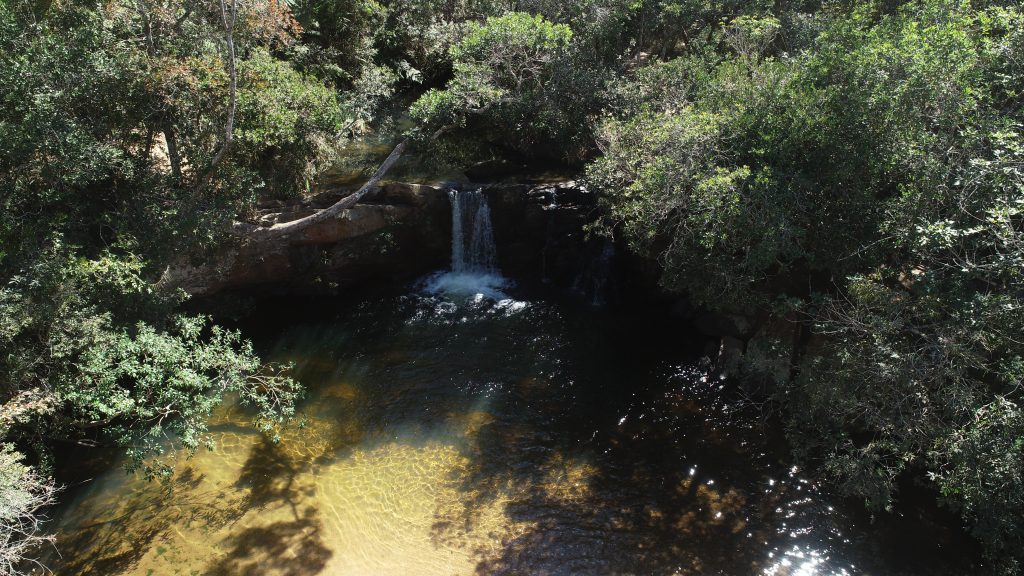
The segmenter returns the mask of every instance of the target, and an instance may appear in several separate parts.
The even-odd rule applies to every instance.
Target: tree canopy
[[[350,138],[399,108],[412,118],[411,142],[458,165],[503,156],[577,170],[600,199],[604,218],[595,229],[658,265],[662,288],[708,310],[790,322],[797,337],[770,345],[766,358],[749,355],[740,375],[778,414],[798,458],[874,509],[892,508],[901,482],[911,477],[933,488],[984,545],[997,574],[1024,572],[1024,397],[1024,12],[1016,2],[993,0],[820,1],[552,0],[12,0],[0,3],[0,530],[0,568],[11,572],[39,539],[38,513],[55,495],[50,473],[53,443],[120,446],[151,475],[169,474],[157,457],[172,444],[195,450],[206,443],[205,416],[228,396],[250,405],[255,425],[270,435],[287,420],[301,391],[284,367],[264,365],[241,334],[182,310],[185,297],[156,281],[175,258],[201,261],[228,238],[233,220],[254,212],[260,200],[295,200],[304,197]]]

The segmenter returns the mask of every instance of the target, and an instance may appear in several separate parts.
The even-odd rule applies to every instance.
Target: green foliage
[[[307,41],[298,59],[313,71],[332,79],[342,86],[351,86],[367,67],[372,67],[372,60],[375,54],[374,36],[383,25],[388,12],[384,5],[376,0],[346,0],[326,2],[319,0],[299,0],[292,3],[292,7],[303,28]]]
[[[443,82],[451,72],[452,61],[448,49],[460,39],[467,22],[495,13],[496,8],[487,0],[351,0],[328,2],[316,0],[297,0],[291,4],[298,20],[304,28],[303,42],[289,48],[290,58],[299,68],[331,81],[335,86],[345,90],[342,97],[347,118],[346,125],[354,134],[366,131],[380,108],[390,104],[390,99],[401,89],[418,91],[421,84],[432,85]]]
[[[485,24],[473,27],[451,51],[453,58],[457,61],[471,61],[490,65],[496,84],[522,84],[529,81],[537,82],[542,71],[540,65],[567,46],[572,37],[572,32],[568,26],[551,23],[540,16],[519,12],[512,12],[499,17],[488,18]]]
[[[991,403],[978,409],[972,421],[949,436],[936,450],[943,464],[936,476],[944,497],[972,521],[972,533],[987,545],[997,571],[1008,574],[1019,573],[1021,568],[1020,552],[1024,539],[1019,523],[1019,516],[1012,512],[1024,509],[1024,419],[1019,406],[1003,397],[998,397]]]
[[[908,208],[906,196],[893,201],[894,213],[907,220],[886,223],[894,243],[908,253],[897,265],[881,266],[870,276],[852,278],[844,296],[826,298],[816,310],[818,332],[828,337],[827,352],[812,359],[796,390],[794,426],[804,446],[819,444],[812,437],[828,439],[816,448],[828,451],[835,472],[852,492],[879,506],[891,503],[896,477],[906,469],[925,468],[935,477],[949,504],[962,511],[975,533],[988,545],[991,556],[1011,574],[1021,559],[1015,553],[1022,536],[1013,506],[982,506],[1018,497],[1024,485],[1012,482],[1021,461],[1013,449],[1014,403],[1019,402],[1024,347],[1017,336],[1024,330],[1023,265],[1024,239],[1019,218],[1024,186],[1019,154],[1007,150],[1007,134],[989,137],[988,159],[968,159],[957,171],[948,199],[928,198],[927,207]],[[967,487],[965,461],[990,458],[992,466],[972,465],[973,485]],[[990,441],[985,453],[975,439],[984,434]],[[1019,150],[1020,135],[1013,135],[1010,148]],[[1008,421],[992,424],[996,415]]]
[[[70,440],[91,444],[113,442],[128,448],[138,465],[176,441],[192,451],[204,442],[205,422],[212,409],[229,393],[257,409],[256,426],[268,432],[290,415],[298,390],[296,383],[276,372],[266,373],[248,343],[236,332],[223,330],[203,318],[191,318],[168,313],[173,302],[154,301],[150,285],[138,276],[142,262],[132,257],[107,253],[98,261],[72,258],[58,242],[49,253],[40,255],[33,267],[14,277],[0,291],[0,340],[6,353],[0,361],[0,391],[13,400],[2,430],[10,437],[42,447],[50,440]],[[125,304],[120,310],[110,306],[112,300]]]
[[[639,69],[611,89],[611,112],[600,132],[604,156],[588,167],[588,179],[603,195],[610,212],[609,226],[638,250],[661,259],[664,284],[718,310],[769,310],[781,300],[804,317],[815,335],[793,382],[780,381],[776,394],[786,412],[790,437],[798,454],[833,477],[845,491],[880,509],[892,506],[900,477],[928,472],[950,506],[959,510],[1003,573],[1018,574],[1022,534],[1018,516],[1022,491],[1019,412],[1024,322],[1024,231],[1022,227],[1024,124],[1020,85],[1023,15],[1018,7],[976,6],[966,2],[919,1],[893,8],[870,4],[818,13],[811,21],[784,14],[750,14],[730,20],[717,32],[721,47]],[[791,42],[795,30],[816,30],[814,38]],[[794,53],[779,52],[782,45],[802,47]]]
[[[738,309],[764,304],[774,296],[775,282],[798,269],[833,269],[856,245],[878,211],[870,190],[852,184],[857,181],[850,172],[867,172],[861,157],[831,158],[836,171],[829,170],[830,153],[820,145],[833,122],[825,95],[803,77],[800,62],[790,59],[758,59],[745,55],[715,65],[693,57],[644,68],[632,79],[615,88],[620,116],[606,121],[601,132],[603,157],[589,167],[587,176],[595,187],[605,190],[612,216],[625,226],[626,237],[636,248],[662,258],[667,286],[689,292],[700,302],[713,307]],[[836,180],[846,180],[841,193],[836,192]]]
[[[508,153],[559,160],[573,164],[594,155],[594,123],[601,114],[611,79],[629,73],[652,58],[715,56],[715,49],[728,42],[753,57],[805,45],[816,27],[813,16],[802,12],[803,2],[786,3],[641,0],[591,0],[567,3],[544,0],[518,0],[489,6],[477,5],[481,11],[498,13],[482,25],[468,25],[460,41],[451,47],[453,77],[441,96],[429,92],[411,108],[412,116],[423,125],[425,140],[444,129],[443,154],[476,156]],[[567,27],[564,40],[545,36],[544,24]],[[522,61],[525,55],[540,48],[547,54],[530,63]],[[534,86],[520,76],[537,79]]]
[[[410,102],[420,142],[458,162],[506,154],[579,163],[601,153],[585,172],[607,209],[606,230],[662,264],[664,286],[720,312],[755,311],[804,320],[811,343],[796,352],[773,336],[758,344],[755,364],[770,368],[795,451],[875,509],[891,507],[901,477],[927,477],[965,520],[1004,574],[1021,573],[1022,405],[1024,299],[1024,15],[1015,3],[932,0],[865,2],[654,0],[311,0],[242,2],[233,38],[237,54],[237,108],[230,147],[224,132],[231,108],[228,54],[218,2],[17,0],[0,5],[0,434],[45,462],[49,441],[123,445],[149,473],[166,472],[152,458],[177,442],[192,450],[206,442],[205,417],[224,397],[252,406],[257,426],[271,434],[290,413],[299,389],[275,367],[262,367],[247,341],[200,318],[179,315],[180,295],[162,293],[155,280],[168,261],[216,246],[233,218],[252,211],[259,196],[292,197],[309,188],[342,138],[368,130],[381,107]],[[1,522],[26,522],[22,537],[0,542],[0,569],[35,542],[35,505],[52,497],[52,486],[5,444],[0,454]]]
[[[494,145],[508,147],[525,156],[578,157],[580,145],[586,134],[587,123],[577,99],[586,92],[586,86],[566,84],[576,80],[584,82],[588,79],[568,73],[574,62],[569,48],[574,34],[568,26],[553,23],[535,15],[513,12],[490,18],[482,25],[473,26],[460,43],[453,47],[454,75],[444,91],[430,90],[409,109],[412,116],[427,134],[477,138]]]
[[[212,160],[222,148],[230,98],[228,76],[221,47],[224,33],[210,6],[171,5],[160,9],[143,3],[126,7],[55,3],[42,18],[21,20],[25,13],[3,8],[0,46],[3,109],[0,113],[0,183],[7,192],[1,199],[0,225],[8,258],[34,253],[39,247],[30,245],[55,230],[83,248],[102,244],[97,237],[103,226],[141,239],[148,257],[197,245],[209,245],[231,218],[250,209],[258,193],[281,196],[296,195],[324,165],[324,158],[342,129],[338,98],[319,81],[296,73],[287,63],[271,57],[267,51],[284,32],[276,22],[258,26],[250,22],[235,31],[239,57],[238,143],[225,161],[214,167]]]
[[[451,48],[459,42],[470,22],[479,21],[502,12],[501,3],[489,0],[385,0],[381,3],[387,8],[387,20],[376,35],[377,52],[399,75],[407,84],[422,84],[428,86],[443,84],[452,71]]]
[[[241,3],[235,39],[239,80],[234,146],[225,147],[225,129],[231,100],[224,28],[217,3],[60,1],[41,5],[21,0],[0,5],[0,324],[0,440],[14,443],[47,471],[53,442],[122,446],[147,473],[168,472],[154,457],[177,444],[193,450],[206,441],[205,421],[213,407],[229,396],[252,408],[257,427],[271,434],[291,413],[300,388],[278,367],[263,367],[247,340],[204,319],[179,315],[180,295],[162,292],[156,280],[170,260],[198,253],[225,233],[227,223],[253,206],[258,193],[292,194],[314,176],[342,124],[338,98],[322,81],[296,72],[290,64],[273,56],[294,41],[294,22],[275,0]],[[3,508],[0,521],[20,523],[19,534],[1,529],[4,573],[38,542],[39,507]],[[0,474],[15,474],[17,487],[2,485],[4,504],[48,499],[53,487],[39,473],[24,466],[4,444]]]
[[[90,194],[75,198],[75,191],[97,183],[136,176],[136,167],[126,149],[112,142],[110,128],[118,117],[138,118],[135,107],[139,102],[130,71],[139,69],[138,56],[103,48],[114,41],[95,13],[83,11],[72,12],[81,22],[59,34],[45,34],[17,18],[13,8],[0,8],[0,18],[4,23],[0,30],[0,81],[4,87],[0,94],[0,185],[5,192],[0,199],[0,228],[4,241],[3,252],[9,260],[21,253],[19,244],[43,236],[63,220],[86,221],[84,214],[94,214],[103,203],[116,201],[111,194]]]
[[[334,92],[321,83],[296,71],[285,62],[274,59],[267,52],[254,50],[248,58],[239,64],[239,83],[237,133],[241,156],[245,156],[253,171],[258,171],[267,188],[265,192],[277,195],[293,195],[307,188],[311,180],[328,167],[335,148],[331,139],[341,130],[342,118],[338,100]]]
[[[5,574],[16,576],[23,574],[21,560],[35,547],[53,539],[40,535],[42,525],[40,511],[45,507],[53,503],[53,498],[56,491],[51,481],[23,463],[23,458],[10,444],[0,444],[0,569]]]

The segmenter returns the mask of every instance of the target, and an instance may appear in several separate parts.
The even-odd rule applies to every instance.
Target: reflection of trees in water
[[[202,526],[205,530],[214,531],[234,522],[244,514],[241,498],[230,498],[223,491],[203,487],[205,476],[197,474],[192,467],[181,470],[167,483],[155,482],[139,483],[137,489],[128,494],[107,494],[107,498],[83,502],[74,513],[77,518],[109,517],[103,521],[76,526],[74,532],[60,532],[55,548],[61,555],[60,574],[118,574],[132,570],[157,543],[166,540],[168,531],[174,526]]]

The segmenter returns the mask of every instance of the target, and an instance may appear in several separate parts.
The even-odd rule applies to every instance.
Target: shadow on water
[[[375,400],[359,408],[367,419],[404,432],[404,438],[428,435],[455,415],[466,431],[460,450],[467,464],[449,473],[460,498],[437,509],[430,534],[438,546],[457,548],[473,546],[478,574],[555,573],[746,573],[765,559],[763,544],[776,539],[758,506],[774,510],[787,494],[781,484],[769,497],[750,502],[751,487],[730,486],[708,475],[727,470],[736,476],[761,476],[752,469],[760,456],[746,453],[701,410],[715,407],[713,400],[665,386],[665,374],[646,374],[643,366],[659,366],[671,357],[686,367],[696,362],[680,338],[659,339],[655,326],[634,320],[611,319],[585,311],[575,318],[545,307],[517,311],[484,304],[475,309],[456,308],[444,302],[401,303],[407,309],[393,316],[362,308],[374,323],[349,322],[345,335],[320,326],[277,341],[276,354],[320,348],[315,357],[343,349],[358,359],[326,376],[324,362],[299,361],[299,371],[323,382],[353,372],[363,380],[363,391]],[[676,378],[693,380],[713,392],[706,370],[684,369]],[[495,526],[490,514],[497,504],[510,526]],[[466,535],[489,530],[487,541],[478,543]],[[700,471],[686,462],[700,462]]]
[[[872,569],[878,561],[870,532],[836,510],[818,488],[786,463],[755,412],[741,403],[736,391],[715,379],[690,351],[702,349],[676,334],[677,327],[653,325],[645,319],[529,304],[518,310],[508,304],[478,303],[455,306],[447,302],[402,299],[382,305],[394,312],[384,313],[365,303],[351,316],[346,315],[347,332],[343,337],[325,327],[303,329],[305,340],[278,340],[279,347],[309,350],[321,346],[320,355],[343,349],[358,360],[338,367],[332,377],[354,372],[372,403],[357,406],[367,421],[381,423],[380,435],[402,430],[403,441],[429,435],[458,415],[464,436],[458,447],[467,464],[449,472],[459,498],[436,508],[430,534],[437,547],[471,549],[478,574],[850,574]],[[944,573],[943,566],[916,558],[905,573]],[[494,507],[502,509],[504,526],[494,524]],[[888,565],[885,573],[902,573]],[[470,536],[485,534],[483,542]]]
[[[259,512],[271,508],[287,508],[292,518],[259,526],[247,527],[232,533],[219,544],[226,552],[203,570],[202,574],[210,576],[261,575],[299,576],[318,574],[323,570],[332,553],[322,540],[322,524],[317,506],[304,504],[315,495],[312,489],[299,485],[298,476],[309,471],[313,462],[301,460],[286,450],[284,445],[261,437],[250,450],[233,487],[243,495],[236,508],[246,513]]]
[[[239,477],[233,486],[246,493],[241,506],[246,509],[262,509],[272,504],[289,506],[295,516],[299,516],[297,507],[302,497],[296,483],[296,478],[300,471],[300,466],[276,444],[263,437],[252,449],[241,470]]]
[[[172,525],[201,525],[214,528],[229,525],[243,515],[243,509],[236,502],[221,500],[217,495],[203,488],[204,477],[190,468],[184,468],[168,483],[148,482],[114,500],[89,501],[77,507],[64,522],[71,523],[78,521],[76,531],[59,533],[56,547],[65,554],[58,566],[58,574],[115,574],[130,573],[151,549],[161,549],[161,539]]]
[[[203,573],[210,576],[259,576],[271,574],[285,576],[306,576],[321,573],[333,553],[324,544],[321,537],[322,527],[316,508],[309,507],[304,510],[303,516],[292,521],[277,522],[264,526],[249,528],[228,537],[225,543],[228,549],[227,553]]]
[[[805,489],[797,479],[793,490],[780,481],[769,492],[764,466],[782,467],[764,456],[765,442],[750,428],[750,438],[734,439],[741,416],[720,399],[721,390],[687,351],[694,348],[646,323],[584,314],[575,319],[541,306],[519,313],[483,304],[474,310],[433,302],[433,309],[414,305],[395,317],[362,310],[376,321],[367,325],[357,323],[348,337],[333,341],[323,331],[305,335],[329,349],[342,346],[365,362],[351,368],[367,379],[374,405],[360,407],[370,420],[420,432],[403,438],[429,435],[450,414],[474,415],[460,449],[468,465],[452,470],[450,480],[458,486],[459,500],[438,506],[430,534],[437,547],[472,548],[478,574],[648,574],[744,574],[763,570],[770,561],[766,551],[791,535],[778,533],[783,519],[799,515],[793,494]],[[664,373],[650,374],[650,367],[667,365],[676,368],[674,387]],[[501,507],[506,526],[496,526],[492,512]],[[468,535],[482,533],[482,542]],[[292,341],[286,346],[309,347]]]
[[[800,513],[801,492],[807,488],[797,480],[769,485],[768,470],[781,467],[765,455],[766,443],[751,429],[751,438],[736,438],[737,429],[725,430],[738,416],[727,403],[715,400],[721,386],[685,357],[674,388],[638,367],[666,351],[656,344],[646,352],[620,342],[603,345],[585,338],[568,343],[556,354],[562,358],[602,358],[585,366],[564,366],[545,381],[522,379],[505,398],[504,405],[492,404],[489,409],[498,416],[479,429],[467,448],[470,466],[459,474],[461,506],[437,519],[435,537],[442,541],[476,529],[477,513],[500,500],[511,523],[525,528],[502,541],[502,546],[478,551],[476,573],[483,575],[526,574],[754,574],[770,568],[769,551],[791,539],[778,528]],[[814,534],[815,543],[828,535]]]
[[[299,576],[309,574],[650,574],[681,575],[954,574],[968,572],[934,549],[921,550],[899,565],[892,563],[892,543],[881,540],[861,516],[840,505],[792,467],[752,408],[743,404],[735,390],[715,378],[694,352],[704,349],[675,326],[627,312],[616,314],[539,301],[452,301],[434,296],[374,297],[351,304],[315,300],[308,308],[267,304],[245,329],[272,360],[295,362],[297,376],[310,387],[299,413],[304,425],[289,427],[277,445],[242,427],[245,415],[238,407],[225,409],[210,422],[219,449],[184,462],[170,489],[121,478],[96,487],[61,519],[59,574],[238,574]]]

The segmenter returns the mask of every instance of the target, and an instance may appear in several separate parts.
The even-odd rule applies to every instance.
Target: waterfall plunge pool
[[[169,488],[127,475],[115,464],[77,493],[55,523],[60,556],[47,559],[57,575],[315,575],[533,575],[738,575],[923,574],[959,573],[943,535],[907,518],[873,523],[794,468],[758,415],[733,389],[712,376],[679,328],[642,315],[574,306],[514,290],[509,302],[411,292],[344,303],[331,299],[261,305],[245,329],[271,360],[295,363],[297,376],[309,387],[296,424],[284,431],[281,442],[273,445],[247,426],[247,414],[235,405],[217,410],[210,423],[215,449],[177,458],[175,479]]]
[[[251,429],[244,409],[228,404],[210,418],[213,449],[175,456],[176,474],[169,486],[125,474],[116,461],[72,494],[54,524],[57,551],[44,560],[59,575],[625,575],[920,575],[969,573],[972,554],[958,555],[959,540],[936,525],[908,515],[871,521],[856,504],[845,504],[792,465],[773,425],[732,386],[712,376],[701,342],[661,313],[635,309],[602,309],[528,292],[503,278],[496,268],[487,205],[480,192],[454,193],[452,268],[396,293],[344,299],[281,300],[259,304],[241,327],[270,361],[294,363],[296,376],[309,388],[295,420],[276,445]]]

